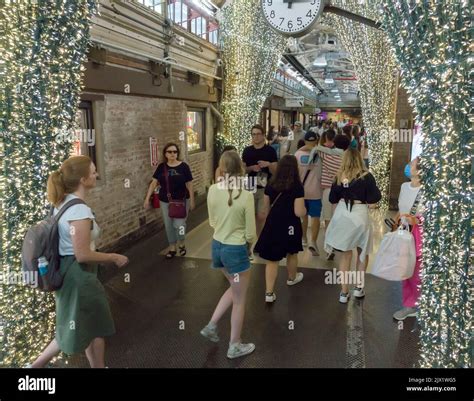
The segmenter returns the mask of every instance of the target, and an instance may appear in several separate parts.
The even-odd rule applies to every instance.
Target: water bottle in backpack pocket
[[[49,264],[47,260],[44,256],[41,256],[38,260],[38,268],[39,274],[41,277],[46,275],[48,271],[48,266]]]

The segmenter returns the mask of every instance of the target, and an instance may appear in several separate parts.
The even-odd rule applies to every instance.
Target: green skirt
[[[61,257],[60,270],[64,277],[63,286],[55,292],[56,302],[56,339],[61,350],[68,355],[84,351],[94,338],[109,336],[115,334],[115,328],[104,288],[97,277],[97,264],[80,264],[73,255]]]

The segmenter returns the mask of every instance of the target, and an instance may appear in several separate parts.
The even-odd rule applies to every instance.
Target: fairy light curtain
[[[63,160],[68,157],[71,144],[69,140],[56,140],[58,134],[63,134],[74,128],[74,118],[78,105],[91,17],[96,11],[96,0],[38,0],[32,1],[0,2],[0,142],[2,157],[0,161],[1,240],[0,269],[2,280],[0,287],[0,366],[22,366],[41,351],[51,340],[54,328],[54,297],[16,283],[21,272],[21,246],[27,228],[44,218],[47,212],[46,183],[49,173],[58,168]]]

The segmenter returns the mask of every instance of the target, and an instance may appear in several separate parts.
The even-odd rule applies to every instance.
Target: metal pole
[[[379,30],[382,28],[380,23],[370,19],[348,11],[338,7],[327,5],[323,10],[323,12],[328,12],[356,21]]]

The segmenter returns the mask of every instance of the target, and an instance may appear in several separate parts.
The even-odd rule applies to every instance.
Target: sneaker
[[[350,293],[344,293],[342,292],[340,293],[339,302],[344,304],[348,303],[348,301],[350,297]]]
[[[365,293],[363,288],[357,287],[355,287],[353,291],[353,295],[357,298],[361,298],[365,297]]]
[[[200,333],[202,335],[208,339],[213,342],[218,342],[219,340],[218,334],[217,331],[217,326],[213,325],[209,323],[209,324],[202,329]]]
[[[334,252],[330,252],[332,253],[328,254],[326,260],[329,261],[333,261],[335,257],[335,253]]]
[[[287,285],[290,285],[288,286],[294,285],[302,281],[304,276],[303,273],[298,272],[294,280],[287,280]]]
[[[246,344],[240,343],[229,344],[229,348],[227,354],[228,359],[232,359],[247,355],[251,353],[255,350],[255,345],[251,343]]]
[[[307,239],[303,238],[302,241],[302,246],[305,247],[308,245]]]
[[[308,247],[308,249],[312,254],[314,256],[319,256],[319,251],[317,245],[313,243],[310,243]]]
[[[415,308],[407,307],[406,307],[394,313],[393,318],[396,320],[400,321],[405,319],[408,317],[417,317],[417,311]]]
[[[276,296],[275,293],[266,293],[265,296],[265,301],[268,303],[272,303],[276,300]]]

